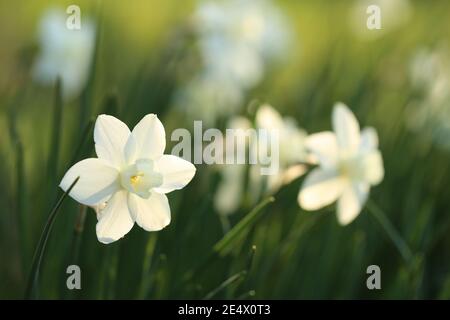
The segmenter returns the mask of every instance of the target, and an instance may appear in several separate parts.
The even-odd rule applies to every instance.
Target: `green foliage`
[[[299,208],[296,199],[303,177],[280,189],[272,198],[259,197],[257,206],[244,201],[236,213],[228,217],[231,229],[224,234],[223,222],[214,208],[213,199],[219,178],[211,167],[199,165],[194,179],[185,189],[169,194],[173,222],[159,233],[149,233],[135,227],[124,239],[109,245],[98,243],[95,232],[96,216],[92,209],[81,206],[69,198],[63,203],[48,240],[41,267],[38,297],[48,299],[116,299],[208,298],[276,299],[421,298],[446,299],[450,298],[450,164],[450,150],[436,146],[423,131],[412,131],[406,125],[410,110],[407,105],[417,94],[408,80],[409,61],[418,48],[448,41],[450,7],[447,0],[430,3],[413,2],[414,14],[409,24],[375,40],[365,42],[353,38],[348,25],[348,2],[303,1],[281,1],[281,6],[292,21],[295,43],[284,63],[269,69],[262,83],[246,96],[247,104],[254,99],[269,102],[283,114],[293,116],[309,133],[330,129],[332,104],[342,100],[354,111],[362,126],[373,126],[378,130],[386,173],[383,182],[371,190],[370,198],[383,212],[411,250],[404,260],[391,239],[366,208],[350,226],[338,226],[333,205],[317,212],[306,212]],[[27,63],[19,52],[27,50],[35,40],[36,13],[46,7],[48,1],[38,1],[28,8],[16,2],[2,3],[0,7],[0,42],[9,44],[0,51],[0,286],[0,298],[23,298],[35,250],[58,192],[58,184],[64,172],[75,162],[93,155],[92,127],[97,115],[103,113],[116,115],[131,127],[146,113],[157,113],[167,129],[192,126],[171,104],[175,88],[181,83],[179,74],[194,66],[182,66],[195,41],[182,35],[192,4],[178,1],[156,2],[106,2],[97,8],[88,1],[79,1],[85,13],[102,17],[95,57],[87,86],[80,97],[63,105],[58,90],[44,89],[33,83]],[[69,291],[65,286],[67,265],[80,264],[82,275],[82,291]],[[382,269],[382,290],[369,291],[366,287],[366,267],[373,263]],[[252,195],[253,190],[245,188],[245,200]],[[19,12],[22,19],[9,19]]]

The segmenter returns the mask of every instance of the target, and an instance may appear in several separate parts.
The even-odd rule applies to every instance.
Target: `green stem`
[[[366,206],[367,208],[377,220],[383,228],[394,244],[403,258],[407,263],[411,261],[413,256],[411,250],[406,242],[395,228],[391,222],[382,209],[377,206],[374,202],[369,200]]]
[[[150,287],[152,281],[151,270],[152,263],[156,245],[157,235],[153,233],[149,235],[146,247],[145,253],[144,264],[143,264],[141,285],[139,289],[138,299],[145,299]]]
[[[33,258],[33,262],[25,294],[25,299],[31,299],[36,285],[37,285],[39,275],[40,267],[48,238],[58,211],[66,197],[70,192],[78,181],[79,181],[79,177],[77,177],[64,194],[60,198],[52,210],[42,233],[35,253]]]
[[[219,218],[222,226],[223,232],[224,235],[228,233],[230,229],[231,228],[230,223],[228,216],[222,215],[223,214],[219,215]]]

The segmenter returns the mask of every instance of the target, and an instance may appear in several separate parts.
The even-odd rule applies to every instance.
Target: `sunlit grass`
[[[293,116],[308,133],[329,130],[332,107],[337,100],[347,103],[362,123],[377,128],[385,169],[385,179],[370,194],[372,204],[365,208],[354,222],[344,228],[337,224],[334,205],[315,212],[307,212],[299,208],[296,199],[304,176],[283,187],[267,200],[264,196],[252,202],[253,191],[245,184],[239,210],[228,217],[230,230],[226,233],[213,201],[221,175],[206,165],[198,165],[195,180],[182,191],[169,195],[172,211],[172,222],[165,230],[151,234],[135,227],[126,238],[107,246],[98,243],[95,232],[96,216],[94,211],[69,199],[65,200],[54,223],[40,268],[39,298],[76,298],[99,299],[128,298],[150,299],[171,298],[441,298],[450,299],[450,263],[449,150],[437,146],[420,131],[411,131],[406,124],[408,102],[417,96],[408,78],[409,62],[417,49],[448,42],[449,4],[445,1],[428,4],[413,0],[414,13],[409,23],[374,41],[360,41],[350,33],[348,13],[351,7],[346,2],[331,4],[327,1],[281,1],[280,6],[292,21],[294,36],[293,46],[282,61],[269,67],[261,83],[245,93],[246,106],[253,100],[270,103],[284,115]],[[90,4],[80,1],[90,16],[101,17],[96,55],[88,83],[81,96],[71,101],[62,102],[56,87],[44,88],[34,84],[29,76],[31,60],[23,52],[37,44],[35,31],[39,14],[51,2],[41,1],[27,8],[13,2],[1,4],[0,17],[2,31],[0,41],[8,44],[0,52],[0,185],[0,298],[22,298],[33,269],[33,257],[50,211],[55,203],[60,180],[71,164],[93,155],[92,127],[97,115],[103,113],[115,115],[132,127],[147,113],[157,113],[167,128],[192,127],[192,123],[173,107],[173,94],[196,64],[190,61],[195,45],[189,34],[186,20],[195,3],[136,3],[128,10],[122,2]],[[69,291],[65,286],[67,265],[79,264],[82,271],[82,291]],[[366,289],[366,267],[372,264],[380,265],[382,272],[382,291]],[[384,230],[371,213],[380,209],[389,222]],[[238,114],[253,118],[252,110],[243,109]]]

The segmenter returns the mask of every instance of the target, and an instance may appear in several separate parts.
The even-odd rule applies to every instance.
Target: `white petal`
[[[165,130],[161,122],[155,114],[148,114],[133,128],[132,134],[135,140],[137,153],[136,151],[135,159],[155,159],[163,155],[166,144]]]
[[[113,242],[121,238],[131,230],[134,224],[132,217],[128,208],[127,197],[128,191],[120,190],[111,197],[107,203],[105,208],[102,210],[99,216],[99,220],[96,226],[96,232],[99,241],[106,244]]]
[[[124,157],[123,153],[130,134],[130,130],[123,122],[112,116],[106,115],[99,115],[96,121],[94,131],[95,150],[99,158],[107,161],[112,165],[118,167],[122,166],[124,163]]]
[[[160,193],[167,193],[172,191],[184,188],[191,180],[194,177],[196,170],[195,166],[190,162],[178,157],[171,155],[164,155],[158,159],[155,166],[157,172],[161,173],[163,177],[163,181],[162,185],[154,190]]]
[[[280,130],[284,127],[284,123],[282,118],[280,114],[271,106],[267,104],[261,106],[258,110],[256,114],[256,124],[258,128],[269,130],[276,130],[276,129]]]
[[[338,148],[336,135],[330,131],[326,131],[318,133],[309,135],[306,139],[305,143],[308,150],[312,152],[322,166],[327,167],[335,167],[338,160]]]
[[[77,163],[69,169],[61,181],[60,186],[66,192],[70,186],[78,176],[80,178],[69,194],[75,200],[85,205],[92,206],[103,202],[110,196],[119,189],[118,177],[119,173],[116,169],[106,164],[106,162],[96,158],[88,158]]]
[[[301,207],[306,210],[316,210],[326,206],[332,203],[340,196],[346,185],[346,180],[340,176],[336,171],[329,169],[324,169],[318,168],[311,171],[311,172],[305,179],[298,196],[298,201]]]
[[[128,198],[128,205],[132,215],[137,224],[145,230],[148,231],[157,231],[162,229],[170,223],[171,219],[171,215],[168,200],[166,195],[155,192],[152,192],[148,199],[144,199],[134,194],[129,193]]]
[[[300,164],[296,164],[298,165],[293,165],[289,167],[281,173],[282,179],[282,184],[285,185],[289,184],[298,178],[306,173],[308,169],[307,166]]]
[[[380,183],[383,179],[384,175],[384,171],[383,160],[380,152],[377,150],[369,153],[363,156],[364,180],[372,185],[376,185]]]
[[[369,192],[369,184],[359,184],[355,185],[351,185],[346,188],[341,196],[338,201],[337,210],[337,214],[338,222],[342,225],[346,225],[353,221],[359,214],[363,206],[367,199]]]
[[[334,106],[332,118],[333,128],[336,134],[339,147],[350,153],[356,152],[360,144],[360,129],[359,124],[355,116],[345,104],[341,103],[336,103]]]
[[[360,150],[364,152],[374,150],[378,148],[378,137],[377,133],[375,129],[371,127],[367,127],[369,128],[365,128],[361,131],[361,135]]]
[[[130,164],[135,163],[135,161],[138,159],[136,158],[137,152],[137,144],[136,140],[132,134],[130,134],[130,135],[126,144],[125,143],[124,152],[124,159],[126,164]]]

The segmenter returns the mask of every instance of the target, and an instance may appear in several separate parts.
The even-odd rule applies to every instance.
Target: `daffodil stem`
[[[142,277],[141,284],[138,295],[138,299],[145,299],[151,284],[152,279],[151,272],[151,268],[154,254],[157,240],[157,234],[153,233],[149,235],[145,251],[145,255],[142,272]]]
[[[223,231],[224,235],[228,233],[230,229],[230,222],[227,216],[223,215],[221,215],[219,216]]]
[[[84,228],[85,221],[87,212],[87,206],[83,205],[81,205],[79,209],[79,211],[74,228],[74,233],[72,242],[71,263],[73,263],[77,264],[79,258],[82,235]]]
[[[366,206],[369,211],[373,215],[383,228],[395,246],[398,250],[402,257],[407,263],[411,261],[413,256],[411,250],[406,242],[399,233],[393,225],[382,209],[376,204],[372,201],[369,200]]]
[[[57,214],[63,202],[78,181],[80,177],[77,177],[65,193],[61,196],[52,210],[42,233],[36,250],[33,259],[31,270],[26,289],[25,294],[25,299],[29,299],[33,298],[34,290],[38,282],[40,268],[42,260],[45,250],[48,238]]]

